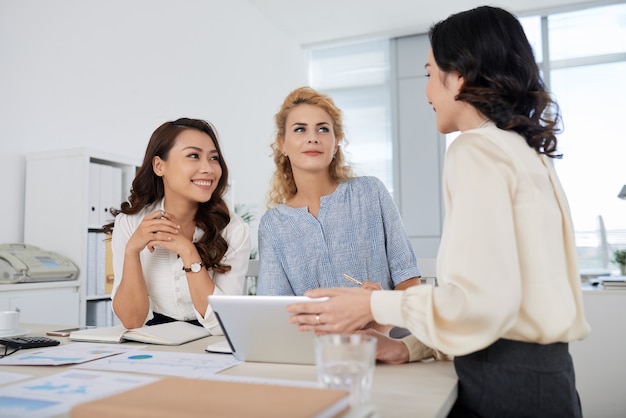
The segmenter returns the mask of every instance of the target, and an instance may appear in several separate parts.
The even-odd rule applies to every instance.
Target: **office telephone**
[[[57,253],[43,250],[38,247],[32,245],[16,243],[9,243],[7,244],[0,244],[0,284],[6,284],[28,282],[59,281],[76,279],[78,275],[78,268],[70,259]]]

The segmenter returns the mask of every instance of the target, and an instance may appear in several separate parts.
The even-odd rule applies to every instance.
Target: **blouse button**
[[[181,298],[177,298],[177,302],[181,302],[183,300]]]
[[[176,292],[179,292],[179,288],[177,286],[175,289]]]

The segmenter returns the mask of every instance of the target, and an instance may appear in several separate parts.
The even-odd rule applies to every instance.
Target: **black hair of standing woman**
[[[158,156],[163,160],[167,160],[169,152],[173,146],[178,135],[186,129],[193,129],[206,133],[212,140],[218,152],[222,174],[217,186],[209,201],[200,203],[194,220],[197,227],[204,231],[204,235],[195,245],[205,265],[220,274],[229,271],[231,267],[221,263],[222,259],[228,248],[228,244],[220,232],[230,223],[230,212],[224,200],[224,196],[228,187],[228,168],[223,158],[215,128],[209,122],[199,119],[181,118],[174,121],[164,123],[153,132],[146,150],[142,164],[133,180],[131,193],[128,201],[122,202],[120,210],[110,211],[115,217],[118,213],[135,214],[141,211],[144,207],[162,199],[164,195],[163,179],[154,173],[152,164],[154,157]],[[112,232],[114,223],[104,225],[104,231],[108,233]]]
[[[434,58],[439,68],[445,72],[458,72],[464,77],[464,84],[456,99],[469,103],[495,123],[499,129],[516,131],[525,138],[529,146],[542,154],[558,158],[556,134],[560,132],[560,112],[557,104],[546,90],[530,45],[519,21],[511,13],[499,8],[484,6],[455,14],[431,27],[429,36]]]

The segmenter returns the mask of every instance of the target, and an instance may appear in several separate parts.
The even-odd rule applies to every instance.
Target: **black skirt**
[[[582,416],[580,400],[576,391],[574,369],[567,343],[557,343],[545,345],[500,339],[487,348],[468,355],[455,357],[454,362],[458,378],[458,396],[448,418],[469,417],[539,417],[543,418],[558,417],[576,418]]]

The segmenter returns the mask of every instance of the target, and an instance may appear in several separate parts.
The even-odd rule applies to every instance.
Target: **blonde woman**
[[[290,92],[275,117],[277,133],[272,147],[276,168],[270,193],[269,209],[262,217],[259,228],[259,244],[260,266],[257,295],[301,295],[308,290],[323,287],[360,287],[364,289],[405,289],[418,283],[419,271],[413,251],[399,214],[392,198],[382,182],[374,177],[357,177],[346,163],[342,147],[345,141],[341,112],[330,97],[305,86]],[[365,332],[378,338],[377,360],[389,363],[400,363],[432,357],[441,358],[441,354],[425,346],[407,331],[370,322]],[[347,280],[343,274],[356,279],[359,283]],[[388,338],[390,334],[402,339]]]

